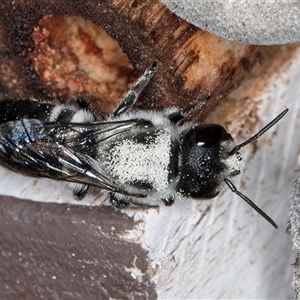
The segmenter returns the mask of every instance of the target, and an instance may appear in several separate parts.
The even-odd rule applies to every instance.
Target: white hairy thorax
[[[124,185],[133,184],[137,182],[147,183],[151,185],[154,191],[163,191],[168,187],[169,183],[168,177],[169,171],[171,144],[171,131],[169,130],[157,129],[154,137],[152,132],[146,136],[146,143],[137,140],[132,138],[127,138],[117,141],[109,151],[105,153],[105,166],[106,172],[115,178],[120,184]]]

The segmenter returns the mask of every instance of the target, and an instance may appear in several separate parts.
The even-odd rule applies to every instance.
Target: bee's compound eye
[[[208,124],[199,127],[196,134],[196,142],[198,146],[206,148],[212,147],[212,146],[222,142],[223,141],[230,139],[231,137],[227,132],[221,125],[213,124]]]

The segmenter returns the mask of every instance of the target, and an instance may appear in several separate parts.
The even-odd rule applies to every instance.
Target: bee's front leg
[[[174,199],[175,200],[173,196],[166,196],[168,197],[163,197],[160,199],[164,202],[165,206],[170,206],[174,203]]]
[[[125,208],[129,206],[131,207],[129,208],[147,208],[145,209],[152,208],[158,208],[159,206],[154,204],[154,205],[139,201],[139,198],[137,198],[121,194],[120,193],[110,192],[109,195],[109,201],[111,205],[119,209]],[[173,203],[169,204],[170,205]]]

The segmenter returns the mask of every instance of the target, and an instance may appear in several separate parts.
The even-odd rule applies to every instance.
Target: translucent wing
[[[97,143],[101,143],[110,138],[122,132],[126,132],[131,128],[136,125],[136,121],[130,121],[110,123],[73,124],[63,125],[52,123],[45,123],[36,119],[23,119],[4,123],[0,125],[2,134],[0,137],[0,160],[3,165],[9,168],[27,175],[38,177],[44,177],[76,183],[91,185],[110,190],[126,194],[124,188],[117,185],[109,178],[99,172],[99,168],[93,167],[98,163],[95,159],[94,155],[97,151]],[[132,195],[135,196],[143,196],[141,195]]]
[[[51,135],[55,137],[55,140],[67,147],[74,149],[76,152],[92,154],[90,153],[96,153],[100,145],[119,135],[123,135],[128,132],[134,128],[148,126],[149,122],[142,120],[136,120],[132,120],[109,122],[78,123],[69,123],[65,124],[61,123],[44,123],[44,126]]]

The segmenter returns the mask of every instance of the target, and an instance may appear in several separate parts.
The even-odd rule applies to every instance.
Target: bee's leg
[[[167,197],[163,197],[160,199],[164,202],[165,206],[171,206],[174,202],[174,198],[173,196],[169,196]]]
[[[91,122],[98,120],[98,121],[104,119],[104,115],[98,112],[98,111],[93,105],[93,104],[88,101],[85,96],[80,95],[72,97],[70,103],[75,105],[79,107],[81,109],[79,110],[84,110],[89,111],[92,115],[94,119],[95,120],[91,120]]]
[[[138,207],[141,208],[156,208],[159,206],[140,202],[139,203],[138,198],[127,196],[117,193],[111,192],[109,194],[109,200],[111,205],[117,208],[125,208],[131,205],[130,208]]]
[[[143,75],[135,82],[131,88],[124,97],[123,97],[113,113],[112,114],[113,117],[118,116],[127,111],[136,101],[141,93],[147,85],[152,77],[153,77],[157,63],[153,63],[150,67],[146,69]]]
[[[179,123],[188,117],[191,116],[196,109],[194,106],[189,106],[183,109],[178,109],[170,112],[167,116],[170,121],[175,125]]]
[[[111,205],[117,208],[124,208],[128,206],[129,204],[128,197],[116,193],[110,192],[109,195],[109,201]]]
[[[70,101],[71,104],[75,104],[79,106],[80,108],[85,109],[90,109],[90,104],[86,98],[82,95],[79,95],[72,97]]]
[[[184,119],[186,117],[183,111],[184,110],[179,110],[172,112],[167,116],[168,118],[174,125],[178,123]]]
[[[89,185],[73,183],[69,183],[69,185],[72,189],[73,191],[73,195],[75,199],[80,201],[81,200],[85,197],[89,189]]]

